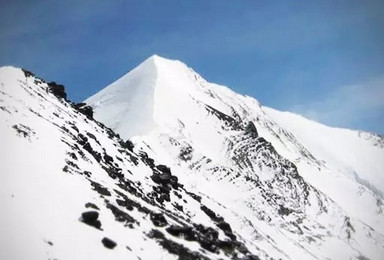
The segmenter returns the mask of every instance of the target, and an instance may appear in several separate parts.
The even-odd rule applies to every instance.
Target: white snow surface
[[[133,140],[138,150],[144,150],[157,161],[171,166],[172,170],[187,187],[213,203],[228,208],[224,219],[231,219],[236,231],[249,238],[255,246],[274,258],[293,259],[381,259],[384,254],[383,196],[384,192],[384,137],[372,133],[329,127],[288,112],[282,112],[262,106],[255,98],[238,94],[226,87],[208,82],[182,62],[165,59],[156,55],[151,57],[129,73],[85,101],[95,109],[95,117],[125,138]],[[305,185],[300,180],[295,184],[281,181],[281,164],[293,163]],[[272,152],[265,154],[256,149],[263,139],[272,146],[276,154]],[[257,130],[257,137],[248,140],[245,128],[252,121]],[[293,209],[293,213],[281,216],[277,209],[282,206]],[[266,194],[279,197],[273,203],[262,197]],[[134,82],[131,78],[141,78]],[[124,114],[118,114],[124,109]]]
[[[141,155],[130,151],[121,145],[122,140],[106,128],[75,110],[70,103],[50,93],[47,83],[16,68],[3,66],[0,70],[0,130],[1,138],[0,154],[1,158],[0,169],[0,227],[2,231],[0,238],[0,259],[177,259],[178,255],[167,249],[161,243],[165,241],[173,241],[173,250],[184,250],[184,256],[193,254],[201,259],[208,257],[212,259],[227,258],[221,250],[215,253],[201,249],[198,242],[185,240],[180,237],[174,237],[166,231],[164,226],[155,226],[150,216],[155,213],[163,215],[169,226],[174,225],[200,224],[218,229],[200,208],[200,203],[187,194],[184,188],[166,188],[174,191],[169,194],[170,199],[161,203],[157,201],[158,194],[152,192],[160,186],[151,180],[151,175],[159,172]],[[100,230],[83,222],[82,212],[94,211],[99,212]],[[112,249],[105,248],[101,241],[105,236],[116,242],[116,247]],[[153,231],[161,232],[165,238],[151,236]],[[175,205],[185,208],[185,212],[181,212]],[[86,205],[91,202],[97,209]],[[97,186],[102,187],[98,192]]]
[[[265,259],[381,259],[384,254],[384,209],[383,200],[384,138],[376,134],[328,127],[293,114],[264,107],[254,98],[237,94],[228,88],[208,82],[180,61],[168,60],[155,55],[103,90],[85,101],[94,108],[94,117],[118,133],[124,140],[100,123],[85,115],[73,104],[53,95],[47,83],[23,70],[11,67],[0,68],[0,201],[0,259]],[[83,223],[82,212],[97,211],[101,229]],[[100,242],[104,236],[116,242],[116,248],[108,249]],[[167,223],[159,226],[153,219],[154,214],[161,214]],[[171,231],[174,226],[187,228],[188,232],[179,235]],[[134,143],[133,150],[126,145],[127,138]],[[165,165],[170,167],[170,176]]]

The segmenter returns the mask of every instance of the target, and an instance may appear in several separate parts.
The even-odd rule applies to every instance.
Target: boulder
[[[83,212],[82,215],[81,221],[86,224],[94,227],[98,229],[101,229],[101,222],[98,220],[99,214],[97,211],[86,211],[88,212]]]
[[[117,243],[110,239],[106,237],[105,236],[102,240],[103,245],[107,248],[112,249],[116,247]]]

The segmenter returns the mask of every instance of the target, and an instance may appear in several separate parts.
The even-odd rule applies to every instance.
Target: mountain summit
[[[53,82],[48,83],[28,71],[10,67],[0,68],[0,131],[2,138],[0,149],[0,203],[2,210],[0,217],[0,259],[7,259],[205,259],[381,259],[384,254],[384,206],[383,202],[384,184],[384,138],[376,134],[329,127],[288,112],[282,112],[262,106],[255,98],[238,94],[226,87],[209,83],[182,62],[165,59],[155,55],[83,103],[74,103],[68,100],[63,86]]]
[[[120,133],[123,137],[128,138],[138,135],[142,135],[147,133],[159,126],[174,125],[179,123],[175,119],[187,116],[192,116],[194,113],[194,104],[190,102],[190,97],[204,97],[204,92],[207,91],[204,85],[209,84],[190,68],[180,61],[169,60],[155,55],[149,58],[125,75],[85,101],[93,107],[95,111],[96,119],[104,122]],[[139,118],[140,124],[133,123]]]

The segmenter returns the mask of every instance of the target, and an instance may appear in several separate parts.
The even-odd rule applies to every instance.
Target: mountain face
[[[2,141],[0,148],[0,203],[2,211],[0,215],[0,259],[360,259],[381,259],[384,254],[384,159],[384,138],[376,134],[328,127],[293,114],[264,107],[254,98],[238,94],[225,87],[207,82],[183,63],[153,56],[124,76],[85,101],[78,104],[68,101],[63,87],[53,82],[48,83],[27,71],[10,67],[0,68],[0,130]]]

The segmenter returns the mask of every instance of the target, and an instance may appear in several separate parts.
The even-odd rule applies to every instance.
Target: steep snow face
[[[97,94],[86,101],[95,108],[95,116],[122,136],[134,140],[136,152],[145,151],[157,162],[169,165],[181,182],[190,190],[200,195],[205,202],[227,219],[242,237],[273,258],[296,259],[380,259],[384,252],[384,225],[382,221],[384,216],[382,174],[384,167],[382,137],[370,134],[330,128],[296,116],[286,116],[280,112],[260,106],[259,102],[253,98],[237,94],[229,89],[206,81],[180,61],[174,61],[154,56],[116,82],[101,91],[104,95],[115,91],[113,86],[118,86],[121,96],[104,105]],[[132,121],[126,121],[123,116],[108,116],[109,111],[119,104],[119,100],[123,100]],[[127,103],[123,93],[131,93],[136,88],[146,92],[147,99]],[[125,84],[124,79],[133,76],[138,69],[143,74],[156,75],[156,79],[143,77],[139,85]],[[135,118],[135,111],[142,108],[132,104],[139,104],[143,107],[152,107],[152,112]],[[128,128],[137,129],[141,122],[150,122],[152,127],[135,133],[123,129]],[[149,90],[147,81],[156,83]]]
[[[145,61],[139,66],[109,86],[88,99],[86,102],[92,105],[95,112],[95,118],[107,124],[113,129],[118,131],[124,133],[123,137],[129,137],[146,133],[152,130],[156,125],[153,117],[154,105],[154,95],[157,78],[157,68],[155,64],[156,57],[154,56]],[[140,124],[131,124],[141,117]],[[126,86],[130,86],[128,89]]]

